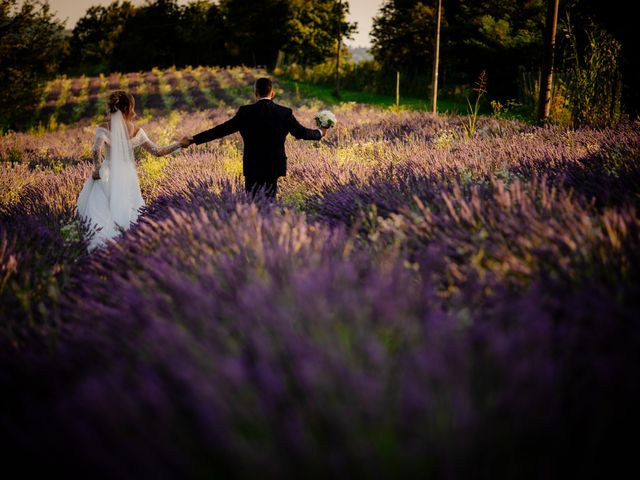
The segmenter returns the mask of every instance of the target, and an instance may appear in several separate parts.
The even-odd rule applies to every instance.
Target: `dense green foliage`
[[[351,24],[345,21],[349,9],[347,3],[339,3],[334,0],[317,0],[312,2],[305,0],[293,0],[292,4],[296,7],[292,11],[292,15],[288,22],[287,27],[290,36],[285,43],[284,51],[294,60],[305,65],[320,63],[335,52],[337,35],[348,37],[357,29],[356,24]]]
[[[562,88],[566,98],[567,108],[570,113],[572,121],[577,124],[604,125],[612,125],[620,122],[622,118],[621,105],[621,94],[622,86],[619,62],[621,45],[614,37],[595,25],[590,25],[586,31],[586,48],[580,49],[574,32],[569,22],[565,22],[564,31],[568,43],[570,55],[566,57],[566,70]]]
[[[621,46],[619,62],[620,71],[622,76],[623,102],[625,110],[633,116],[637,116],[640,111],[640,91],[637,87],[640,82],[640,57],[637,53],[637,23],[630,18],[629,3],[625,0],[609,0],[605,2],[600,0],[566,0],[562,3],[569,9],[573,26],[589,25],[592,20],[614,38]],[[587,47],[588,33],[589,29],[574,28],[578,43],[581,52]],[[561,44],[564,38],[559,38]]]
[[[0,132],[15,125],[29,115],[32,107],[40,97],[46,78],[54,73],[64,49],[63,26],[55,21],[47,4],[32,0],[21,2],[14,0],[0,0]]]
[[[180,7],[175,0],[155,0],[137,8],[129,2],[114,2],[107,6],[92,6],[74,28],[71,43],[70,65],[82,71],[100,72],[117,70],[122,71],[146,70],[158,66],[197,64],[220,64],[224,60],[220,46],[223,36],[221,12],[216,5],[207,1],[198,1]]]
[[[483,0],[448,0],[443,7],[441,57],[441,86],[445,89],[451,85],[470,84],[483,70],[487,72],[491,91],[498,96],[506,98],[515,98],[521,71],[529,71],[537,69],[540,62],[540,51],[544,21],[544,0]],[[430,78],[434,46],[434,2],[430,0],[388,0],[383,6],[375,19],[372,35],[374,57],[384,66],[411,75],[422,74],[426,79]]]
[[[431,65],[434,48],[434,33],[433,29],[435,12],[431,1],[419,1],[391,0],[384,4],[375,18],[372,32],[373,44],[372,52],[377,61],[390,69],[399,69],[405,71],[424,71],[427,65]]]
[[[224,0],[217,2],[198,0],[181,7],[176,0],[154,0],[138,8],[127,2],[115,2],[108,6],[91,7],[74,28],[71,46],[70,64],[98,72],[147,70],[156,67],[195,65],[245,65],[274,67],[280,52],[288,53],[290,58],[305,63],[318,63],[333,52],[338,28],[347,36],[355,27],[344,20],[349,8],[335,0],[265,0],[258,2],[249,2],[242,0]],[[277,28],[267,19],[277,19]]]
[[[70,64],[79,65],[99,65],[107,58],[111,57],[117,45],[120,36],[128,20],[134,13],[135,9],[130,2],[115,2],[105,7],[101,6],[94,6],[90,7],[74,28],[70,42],[71,55],[67,58]]]
[[[450,100],[465,102],[465,97],[471,95],[471,86],[481,72],[485,72],[488,83],[488,99],[493,100],[494,112],[533,119],[536,106],[546,7],[546,0],[447,0],[444,4],[442,21],[439,94]],[[572,28],[563,20],[556,39],[556,69],[552,118],[559,124],[616,124],[624,113],[638,113],[638,94],[632,87],[637,62],[629,47],[632,43],[628,26],[621,25],[620,19],[624,9],[607,9],[592,0],[567,0],[560,3],[561,18],[571,17]],[[429,98],[431,90],[435,29],[435,0],[386,0],[374,20],[372,52],[376,60],[356,63],[343,62],[340,73],[342,88],[386,95],[396,95],[396,72],[400,72],[400,96]],[[317,65],[289,65],[282,70],[293,79],[327,86],[334,84],[335,60],[330,58]],[[488,101],[482,106],[485,110],[489,108]]]

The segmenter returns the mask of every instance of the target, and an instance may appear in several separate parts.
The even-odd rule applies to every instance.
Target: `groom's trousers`
[[[267,198],[274,199],[276,198],[277,190],[277,183],[278,177],[265,178],[261,177],[257,177],[246,175],[245,178],[245,190],[248,194],[255,195],[259,191],[264,191]]]

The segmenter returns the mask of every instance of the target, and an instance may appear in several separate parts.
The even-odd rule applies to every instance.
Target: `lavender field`
[[[102,478],[604,478],[632,460],[638,406],[640,396],[640,176],[640,126],[636,123],[605,130],[544,128],[483,117],[475,136],[466,138],[461,117],[390,111],[349,104],[334,109],[340,124],[322,143],[288,142],[289,175],[281,180],[278,202],[246,198],[240,176],[242,144],[238,135],[163,158],[140,156],[139,171],[147,209],[138,226],[98,253],[87,255],[85,230],[73,213],[77,196],[91,170],[90,151],[95,126],[89,120],[56,132],[13,133],[0,139],[0,428],[3,452],[27,472],[34,468]],[[226,103],[140,118],[149,137],[161,145],[225,120],[235,110]],[[295,112],[308,125],[320,106],[309,100]]]

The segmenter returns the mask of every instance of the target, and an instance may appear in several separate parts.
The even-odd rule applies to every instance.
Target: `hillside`
[[[173,69],[163,70],[155,69],[149,72],[121,74],[95,77],[60,78],[49,83],[45,90],[44,96],[34,115],[33,124],[51,128],[61,124],[68,125],[80,122],[97,121],[104,116],[107,95],[109,91],[121,89],[131,92],[136,97],[136,109],[139,115],[158,115],[174,110],[192,111],[223,106],[237,106],[251,100],[252,85],[256,78],[264,73],[259,70],[240,68],[224,69],[199,67],[180,70]]]

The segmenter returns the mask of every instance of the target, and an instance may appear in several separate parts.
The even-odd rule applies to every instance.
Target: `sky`
[[[348,0],[350,7],[349,21],[358,23],[358,33],[354,35],[353,39],[346,42],[350,46],[356,47],[360,46],[365,47],[370,47],[370,41],[369,34],[372,24],[372,19],[376,14],[384,0]],[[86,11],[89,6],[101,4],[102,5],[109,5],[114,0],[49,0],[52,10],[57,13],[58,19],[67,20],[66,27],[70,29],[75,25],[77,21]],[[145,0],[133,0],[133,4],[143,4]],[[184,4],[189,3],[189,0],[179,0],[179,4]]]

